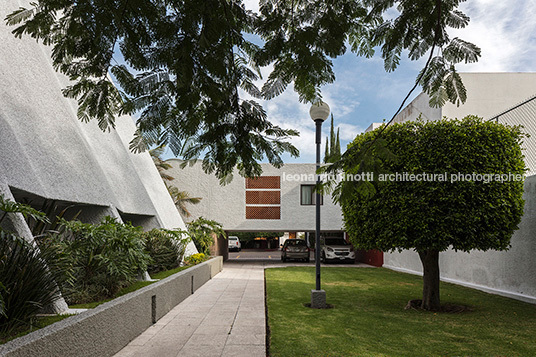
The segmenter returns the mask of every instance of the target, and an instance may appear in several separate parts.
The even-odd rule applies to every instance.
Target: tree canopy
[[[391,251],[414,248],[422,258],[430,258],[432,264],[437,264],[437,259],[429,257],[449,248],[462,251],[479,250],[504,250],[508,248],[511,236],[517,228],[523,213],[523,178],[525,166],[520,145],[523,138],[520,127],[512,127],[470,116],[461,120],[417,121],[391,125],[382,134],[386,147],[397,157],[372,154],[383,171],[375,176],[373,184],[376,190],[373,195],[362,195],[357,189],[345,191],[351,196],[342,202],[344,223],[352,243],[358,248]],[[350,145],[359,147],[366,145],[378,134],[377,130],[359,135]],[[351,175],[354,168],[348,167],[344,170]],[[437,289],[439,288],[439,268],[437,267]],[[437,290],[437,302],[431,304],[436,308],[439,301],[439,295]],[[429,267],[423,261],[425,276]],[[357,187],[353,182],[345,182],[350,187]]]
[[[56,69],[69,77],[73,84],[64,89],[64,95],[78,100],[78,116],[82,121],[97,120],[102,131],[113,127],[118,114],[136,114],[138,131],[131,143],[131,150],[145,150],[149,144],[167,144],[175,154],[186,160],[203,159],[203,168],[223,180],[238,166],[242,175],[253,176],[261,174],[259,162],[264,158],[277,167],[282,166],[281,154],[298,155],[298,150],[286,140],[298,134],[295,130],[284,129],[271,123],[257,99],[271,99],[285,91],[291,83],[302,101],[315,102],[321,99],[320,87],[335,81],[332,60],[349,49],[359,56],[371,57],[378,48],[387,70],[392,72],[398,65],[404,50],[413,61],[429,53],[428,62],[417,80],[431,96],[433,105],[466,100],[465,90],[454,65],[460,62],[475,62],[481,51],[472,44],[448,35],[448,28],[464,28],[470,19],[457,8],[461,0],[394,1],[386,0],[261,0],[259,14],[246,10],[242,0],[85,0],[76,2],[65,0],[37,0],[28,8],[15,9],[6,19],[18,37],[27,34],[52,47],[52,60]],[[274,67],[259,89],[260,67]],[[252,41],[253,34],[260,38],[261,46]],[[117,86],[110,81],[108,74],[112,74]],[[245,92],[255,99],[244,99]],[[116,53],[121,60],[114,60]]]

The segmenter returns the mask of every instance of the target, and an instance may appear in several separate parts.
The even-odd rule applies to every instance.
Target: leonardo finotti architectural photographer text
[[[418,173],[400,172],[384,174],[376,174],[373,172],[363,172],[358,174],[321,174],[319,179],[323,182],[332,181],[377,181],[384,182],[388,181],[401,182],[448,182],[452,183],[459,182],[481,182],[485,183],[494,182],[501,182],[524,181],[524,175],[510,173],[496,174],[464,173]],[[290,174],[282,173],[282,180],[292,182],[315,182],[317,178],[317,174]]]

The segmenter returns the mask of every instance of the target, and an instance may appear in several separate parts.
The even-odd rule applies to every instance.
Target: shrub
[[[61,272],[61,270],[52,271],[48,269],[45,260],[39,250],[32,246],[22,239],[11,233],[0,231],[0,331],[5,331],[22,324],[30,323],[41,309],[54,303],[60,296],[59,289],[55,279],[59,277],[53,272]]]
[[[188,228],[188,232],[190,236],[194,242],[198,251],[206,255],[210,255],[210,246],[214,244],[214,236],[222,235],[225,236],[225,232],[221,226],[218,222],[212,220],[208,220],[200,216],[199,218],[191,222],[187,222]]]
[[[4,285],[0,282],[0,317],[4,317],[6,316],[5,311],[5,306],[3,294],[7,293],[6,292]]]
[[[189,265],[195,265],[200,263],[206,260],[208,258],[202,253],[197,253],[190,256],[189,256],[185,259],[185,263]]]
[[[72,266],[73,272],[72,284],[63,284],[62,291],[68,293],[68,303],[81,303],[113,296],[121,288],[135,280],[140,273],[145,271],[151,262],[151,258],[145,250],[141,227],[134,227],[130,224],[122,224],[110,217],[106,217],[99,225],[85,224],[78,221],[69,221],[61,220],[61,226],[66,230],[63,235],[55,234],[49,235],[42,244],[53,247],[60,256],[66,257],[68,265]]]
[[[152,260],[147,269],[149,273],[156,273],[160,271],[173,269],[179,265],[183,258],[186,247],[191,238],[183,236],[188,232],[177,230],[153,229],[153,230],[143,233],[145,248]]]

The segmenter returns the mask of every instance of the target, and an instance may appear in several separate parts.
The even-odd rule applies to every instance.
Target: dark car
[[[284,262],[289,259],[296,259],[303,260],[306,262],[310,262],[309,252],[309,248],[308,248],[305,240],[301,239],[287,239],[283,245],[281,253],[281,260]]]

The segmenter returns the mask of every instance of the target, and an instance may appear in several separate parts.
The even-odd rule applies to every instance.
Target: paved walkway
[[[172,357],[207,356],[236,356],[253,357],[266,355],[266,327],[264,303],[264,264],[247,263],[247,264],[226,263],[223,270],[177,306],[119,352],[115,357],[139,356]]]
[[[308,263],[293,262],[282,264],[280,260],[280,252],[243,252],[234,254],[230,260],[224,263],[223,270],[177,306],[119,352],[115,357],[150,356],[158,357],[223,356],[265,357],[266,353],[266,331],[264,289],[264,269],[268,267],[291,266],[314,266],[314,262]],[[368,265],[356,263],[355,265],[341,265],[347,267],[362,267]],[[336,263],[329,266],[341,266]]]

